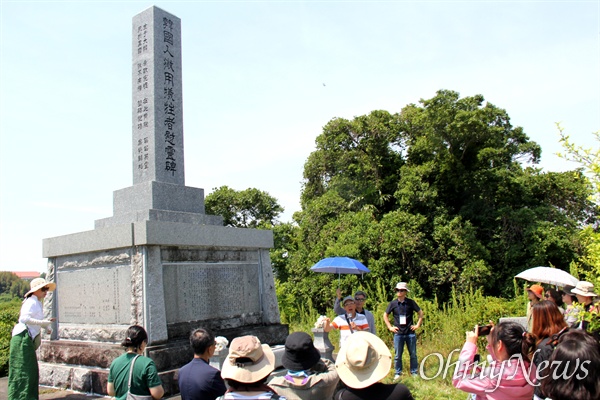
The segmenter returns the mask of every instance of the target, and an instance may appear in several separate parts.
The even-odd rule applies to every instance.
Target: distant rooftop
[[[40,277],[40,272],[36,271],[10,271],[15,274],[20,278],[26,280],[32,280],[32,279]]]

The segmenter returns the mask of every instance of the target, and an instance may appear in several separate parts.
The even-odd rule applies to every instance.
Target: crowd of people
[[[287,337],[281,363],[284,370],[272,376],[276,367],[275,356],[271,347],[252,335],[237,337],[232,340],[225,360],[220,370],[210,365],[217,344],[215,336],[209,329],[200,328],[193,330],[189,339],[194,358],[179,370],[177,377],[182,400],[218,399],[229,400],[285,400],[308,399],[363,400],[412,400],[413,396],[405,384],[394,382],[401,378],[403,371],[402,357],[405,344],[409,353],[410,375],[417,375],[419,370],[416,333],[423,323],[424,313],[415,301],[408,297],[408,284],[400,281],[395,287],[396,298],[390,302],[381,316],[394,340],[393,383],[383,384],[392,367],[392,354],[382,339],[377,336],[374,315],[365,308],[366,293],[362,291],[343,298],[338,288],[334,305],[335,319],[324,318],[324,332],[340,330],[340,342],[335,362],[321,357],[309,334],[295,331]],[[581,310],[591,311],[597,308],[593,283],[582,281],[575,286],[556,289],[533,285],[528,288],[527,327],[513,321],[505,321],[485,327],[477,326],[466,334],[466,339],[456,363],[452,381],[455,387],[466,392],[475,400],[531,399],[536,400],[600,400],[600,345],[598,339],[586,331],[590,321],[577,317]],[[50,330],[54,319],[44,319],[42,302],[48,292],[56,288],[55,284],[38,277],[31,282],[31,290],[26,294],[10,345],[8,399],[37,399],[39,378],[36,351],[41,342],[41,329]],[[122,345],[126,352],[111,362],[107,383],[107,393],[119,399],[161,399],[165,392],[154,361],[145,355],[149,335],[142,326],[133,325],[127,329]],[[482,363],[478,354],[478,338],[486,337],[488,355]]]
[[[591,282],[581,281],[575,286],[565,287],[561,290],[545,289],[540,285],[533,285],[528,288],[527,329],[519,323],[508,321],[494,325],[488,334],[480,335],[478,326],[466,333],[466,341],[460,353],[456,372],[453,377],[453,386],[470,394],[472,399],[509,400],[596,400],[600,399],[600,344],[597,338],[587,332],[587,320],[575,317],[580,310],[591,311],[594,307],[594,299],[597,295]],[[485,364],[477,362],[477,341],[480,336],[486,336],[488,356]]]

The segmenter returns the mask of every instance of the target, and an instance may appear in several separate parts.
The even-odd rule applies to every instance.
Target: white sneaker
[[[401,375],[398,374],[394,375],[393,381],[394,380],[395,381],[399,379],[401,377],[399,376]]]

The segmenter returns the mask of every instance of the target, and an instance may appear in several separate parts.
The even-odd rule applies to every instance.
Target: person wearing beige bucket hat
[[[34,278],[30,284],[30,289],[26,294],[21,308],[18,322],[13,329],[10,344],[9,367],[8,398],[12,400],[29,400],[38,398],[39,373],[36,352],[41,343],[41,331],[43,327],[49,333],[53,332],[50,326],[55,318],[45,319],[43,309],[42,301],[49,291],[53,291],[56,287],[55,283],[47,281],[43,278]]]
[[[579,281],[575,287],[575,288],[570,291],[577,297],[578,303],[580,303],[583,308],[583,311],[587,312],[592,310],[594,297],[598,296],[594,291],[594,286],[591,282],[583,281]],[[589,323],[588,321],[580,321],[578,328],[586,331]]]
[[[222,400],[262,400],[275,399],[286,400],[285,397],[277,395],[275,391],[266,384],[267,379],[275,367],[275,356],[269,345],[262,344],[256,336],[250,335],[234,338],[231,343],[229,349],[229,353],[223,364],[221,375],[229,387]]]
[[[384,384],[380,382],[389,373],[392,363],[391,352],[381,339],[369,332],[363,331],[351,335],[339,352],[335,364],[339,377],[347,387],[340,390],[334,395],[334,400],[368,400],[372,399],[385,400],[413,400],[413,396],[404,384]]]

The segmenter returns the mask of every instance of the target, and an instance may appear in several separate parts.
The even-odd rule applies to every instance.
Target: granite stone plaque
[[[222,319],[252,313],[260,313],[261,309],[260,301],[259,268],[257,264],[234,263],[168,263],[163,266],[165,295],[165,304],[167,323],[172,323],[213,319]]]
[[[89,268],[57,274],[57,286],[60,297],[58,304],[58,313],[61,323],[94,324],[129,324],[131,320],[131,269],[129,265],[122,265],[99,268]]]

